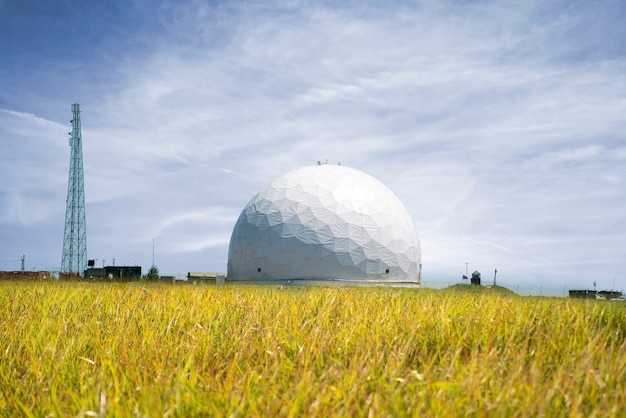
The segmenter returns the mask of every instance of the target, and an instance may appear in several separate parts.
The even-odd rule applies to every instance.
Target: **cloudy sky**
[[[491,281],[496,267],[498,282],[520,291],[563,293],[565,288],[585,288],[626,289],[626,3],[620,0],[454,1],[147,1],[0,0],[0,270],[18,270],[24,253],[27,269],[59,269],[61,258],[70,149],[68,145],[72,102],[81,106],[89,258],[115,265],[151,266],[153,242],[160,273],[185,276],[188,271],[225,271],[230,235],[236,219],[248,200],[275,176],[322,159],[359,169],[381,180],[404,202],[420,233],[423,255],[423,279],[428,287],[459,282],[466,269],[482,271],[484,281]]]

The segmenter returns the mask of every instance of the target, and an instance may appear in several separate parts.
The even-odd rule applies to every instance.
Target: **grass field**
[[[381,288],[240,286],[190,286],[82,283],[0,282],[0,388],[0,415],[5,416],[479,416],[595,416],[599,417],[626,416],[626,308],[625,303],[521,297],[491,289],[479,291]]]

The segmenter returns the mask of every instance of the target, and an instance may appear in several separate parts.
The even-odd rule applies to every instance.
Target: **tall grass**
[[[324,287],[188,286],[174,287],[170,285],[0,282],[0,414],[9,416],[369,416],[626,416],[626,307],[620,303],[540,298],[524,298],[502,294],[409,289]]]

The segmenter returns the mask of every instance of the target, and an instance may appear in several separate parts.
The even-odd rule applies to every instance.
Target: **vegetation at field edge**
[[[529,298],[495,292],[384,288],[238,286],[177,286],[147,283],[124,283],[0,282],[0,387],[0,415],[5,416],[477,416],[624,416],[626,401],[626,306],[621,303],[550,298]]]

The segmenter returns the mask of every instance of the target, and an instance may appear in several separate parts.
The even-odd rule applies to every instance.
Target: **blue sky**
[[[149,268],[155,241],[155,261],[162,273],[183,276],[189,271],[225,271],[229,239],[236,219],[248,200],[274,177],[322,159],[359,169],[381,180],[404,202],[420,233],[423,256],[423,280],[432,287],[457,282],[466,269],[480,271],[489,282],[496,267],[499,282],[521,292],[562,292],[567,288],[610,288],[626,289],[626,121],[626,3],[619,1],[263,1],[104,1],[100,2],[0,0],[0,270],[18,270],[22,253],[28,269],[52,269],[60,267],[70,151],[68,144],[72,102],[81,104],[89,258]]]

